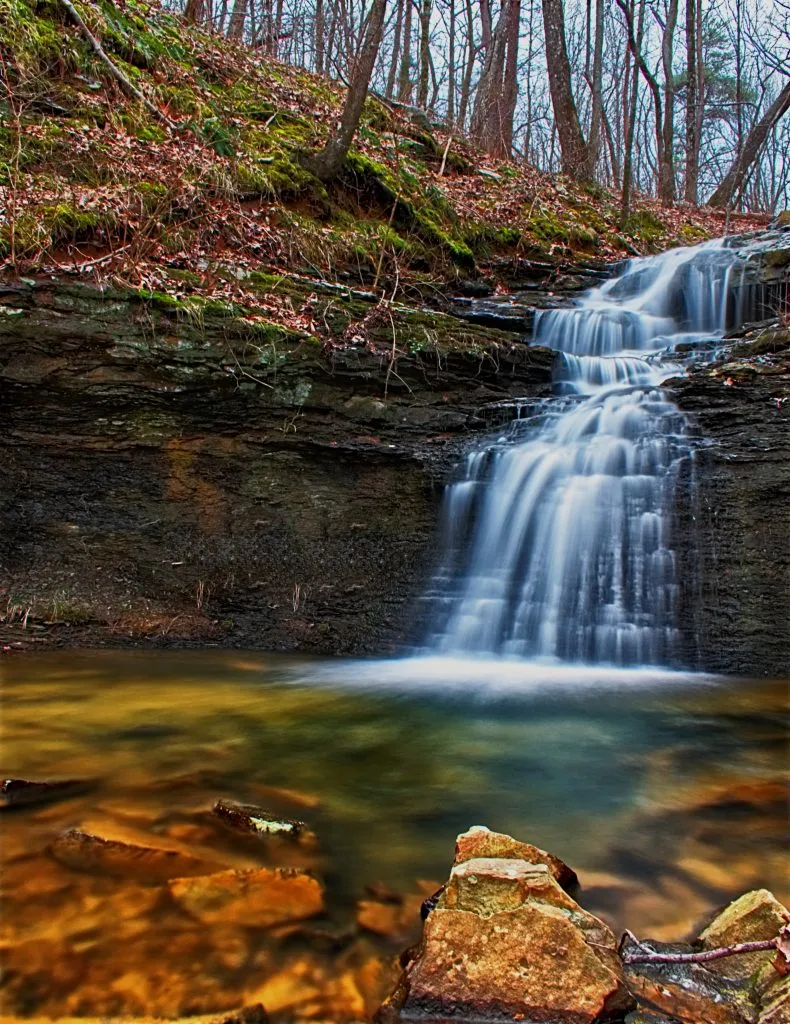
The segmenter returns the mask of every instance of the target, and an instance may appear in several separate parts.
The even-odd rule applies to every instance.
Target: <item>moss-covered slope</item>
[[[207,34],[145,0],[81,0],[80,12],[115,64],[161,113],[159,117],[123,93],[57,0],[0,0],[6,93],[0,104],[0,261],[6,274],[43,272],[115,277],[129,284],[182,297],[197,293],[254,306],[262,305],[261,288],[250,287],[249,271],[287,272],[374,288],[378,295],[425,296],[435,287],[452,287],[459,278],[511,279],[525,260],[569,261],[581,254],[603,260],[701,239],[722,229],[715,216],[689,211],[669,215],[642,200],[623,234],[618,227],[618,196],[599,188],[587,190],[518,165],[494,163],[437,127],[411,119],[372,96],[368,99],[357,140],[340,180],[327,188],[305,171],[299,157],[321,145],[342,101],[342,88],[326,79],[264,57],[261,53]],[[302,328],[295,309],[290,327]]]

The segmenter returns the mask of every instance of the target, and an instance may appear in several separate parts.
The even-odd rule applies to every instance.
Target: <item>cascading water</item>
[[[556,397],[528,407],[528,414],[513,422],[506,437],[468,458],[462,479],[448,489],[445,506],[445,558],[431,594],[442,630],[430,639],[433,650],[441,654],[534,657],[621,665],[673,663],[677,637],[675,560],[670,546],[669,519],[677,468],[691,451],[683,415],[658,386],[659,380],[680,369],[674,349],[722,336],[727,316],[729,278],[738,256],[718,242],[630,262],[616,278],[587,294],[575,307],[541,312],[536,318],[535,343],[557,350]]]

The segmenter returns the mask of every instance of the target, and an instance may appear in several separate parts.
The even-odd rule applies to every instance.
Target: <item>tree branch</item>
[[[111,60],[78,12],[71,0],[59,0],[63,5],[91,47],[113,76],[127,93],[141,102],[152,115],[163,121],[172,129],[176,126],[129,80]]]

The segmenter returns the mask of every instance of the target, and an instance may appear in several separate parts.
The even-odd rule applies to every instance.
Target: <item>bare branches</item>
[[[75,7],[71,0],[59,0],[66,10],[98,57],[105,65],[112,76],[129,95],[140,101],[151,114],[158,119],[164,121],[169,127],[174,128],[172,122],[126,77],[108,56]]]

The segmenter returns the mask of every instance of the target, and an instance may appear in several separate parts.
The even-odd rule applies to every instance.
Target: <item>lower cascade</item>
[[[616,665],[671,664],[676,660],[678,579],[671,541],[670,518],[678,466],[692,454],[685,417],[657,385],[680,368],[678,350],[720,337],[733,316],[731,278],[739,259],[721,240],[628,263],[619,275],[585,295],[573,308],[546,310],[537,315],[534,342],[556,350],[556,397],[526,406],[498,441],[468,457],[462,477],[448,489],[445,500],[443,559],[429,598],[436,602],[440,631],[430,639],[433,650],[443,654],[542,658]]]

